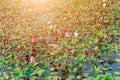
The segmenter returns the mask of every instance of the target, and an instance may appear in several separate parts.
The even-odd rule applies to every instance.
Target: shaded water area
[[[96,74],[96,72],[95,74],[93,70],[93,72],[91,71],[90,73],[90,69],[95,66],[101,67],[100,68],[100,72],[97,73],[102,75],[104,75],[102,74],[108,73],[114,76],[120,76],[120,52],[112,52],[106,55],[105,53],[105,55],[101,54],[99,59],[95,60],[90,59],[92,60],[86,60],[87,64],[85,65],[86,67],[85,66],[84,71],[87,71],[89,74],[89,76],[92,76]]]
[[[96,59],[90,58],[84,58],[86,59],[83,65],[82,66],[77,68],[76,72],[72,73],[74,75],[74,79],[71,80],[75,80],[83,80],[90,77],[97,75],[100,75],[101,76],[105,74],[110,74],[115,77],[118,76],[120,76],[120,58],[119,60],[120,56],[120,52],[112,52],[108,54],[101,54],[99,58],[94,58]],[[65,73],[56,69],[55,72],[56,72],[60,73],[56,75],[59,76],[63,78],[62,80],[65,80],[67,76],[68,77],[71,73],[69,71]],[[68,58],[69,61],[72,61],[72,58]],[[80,78],[78,79],[77,76],[80,76]],[[63,59],[60,61],[64,60],[66,59]],[[74,66],[74,63],[73,64]]]
[[[120,62],[116,62],[111,64],[112,70],[111,69],[110,73],[114,74],[114,72],[120,72]],[[120,53],[120,52],[116,54],[118,55],[114,57],[117,59],[120,59],[120,55],[119,57]],[[120,74],[119,75],[120,77]]]
[[[114,63],[111,65],[112,69],[112,70],[110,71],[113,75],[115,71],[120,72],[120,62],[116,63]],[[119,75],[120,77],[120,74]]]
[[[101,58],[103,60],[105,59],[105,63],[108,63],[110,69],[109,69],[110,71],[109,71],[111,74],[118,76],[117,74],[115,74],[115,72],[120,72],[120,62],[118,61],[120,57],[119,55],[120,54],[120,52],[117,53],[116,52],[112,52],[110,53],[110,56],[108,55],[102,58]],[[106,58],[106,59],[105,58]],[[120,74],[119,75],[120,75]]]

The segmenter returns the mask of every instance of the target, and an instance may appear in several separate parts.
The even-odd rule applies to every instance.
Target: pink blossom
[[[64,16],[63,20],[67,20],[66,16],[65,18]]]
[[[105,33],[103,37],[105,38],[108,38],[108,35],[106,34]]]
[[[31,11],[30,7],[28,10],[29,11]]]
[[[75,32],[74,31],[74,36],[77,37],[78,37],[79,33]]]
[[[103,7],[106,7],[106,3],[103,3]]]
[[[32,38],[30,42],[33,43],[37,42],[36,41],[36,38]]]
[[[21,13],[22,17],[24,14],[22,11]]]
[[[51,30],[53,27],[53,25],[48,26],[50,27]]]
[[[30,58],[30,63],[34,62],[35,60],[35,59],[32,55]]]
[[[53,23],[50,21],[49,20],[47,24],[50,25]]]
[[[66,37],[70,37],[70,33],[68,32],[66,32],[65,35]]]

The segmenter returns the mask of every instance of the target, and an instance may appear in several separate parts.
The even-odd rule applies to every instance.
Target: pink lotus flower
[[[30,58],[30,63],[34,62],[35,60],[35,59],[32,55]]]
[[[50,25],[53,23],[50,21],[49,20],[47,24]]]
[[[105,33],[103,37],[105,38],[108,38],[108,35],[106,34]]]
[[[62,19],[66,21],[68,19],[65,17]]]
[[[4,44],[8,44],[9,40],[7,39],[5,39],[4,42]]]
[[[70,33],[68,32],[66,32],[65,35],[66,37],[70,37]]]
[[[36,41],[36,38],[32,38],[30,42],[33,43],[37,42]]]
[[[103,7],[106,7],[106,3],[103,3]]]
[[[28,11],[30,12],[31,10],[29,7]]]
[[[78,37],[79,33],[75,32],[74,31],[74,36],[77,37]]]
[[[53,27],[53,25],[48,26],[50,27],[51,30]]]

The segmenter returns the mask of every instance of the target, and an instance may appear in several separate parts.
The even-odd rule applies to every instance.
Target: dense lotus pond
[[[92,66],[93,65],[102,67],[100,69],[100,71],[101,69],[100,74],[105,74],[107,72],[115,76],[120,76],[120,58],[119,60],[120,56],[120,52],[115,53],[117,52],[111,52],[110,54],[105,56],[106,55],[100,55],[100,58],[94,61],[87,60],[89,61],[86,62],[90,62],[90,64],[86,64],[86,66],[84,70],[86,71],[90,71],[89,70]],[[92,76],[92,74],[90,73],[88,74]],[[93,75],[94,75],[94,74],[93,73]]]
[[[93,75],[90,71],[89,73],[91,67],[96,66],[100,66],[100,70],[99,74],[103,75],[104,74],[107,72],[108,73],[109,73],[114,76],[120,76],[120,58],[119,60],[120,56],[120,52],[115,53],[117,52],[111,52],[110,54],[105,56],[106,55],[101,55],[100,58],[94,61],[89,60],[87,61],[88,63],[87,62],[85,69],[84,67],[84,71],[88,71],[89,75],[89,76],[93,76],[94,74],[93,72]]]
[[[74,75],[79,76],[81,77],[78,79],[78,77],[76,77],[72,80],[77,80],[81,79],[79,80],[84,80],[84,79],[86,80],[87,77],[89,77],[93,76],[97,74],[98,75],[103,75],[107,73],[108,74],[110,74],[114,76],[114,77],[117,76],[119,77],[120,75],[120,58],[119,60],[120,56],[120,52],[111,52],[110,54],[105,56],[106,55],[101,55],[100,58],[93,59],[89,58],[86,58],[85,63],[83,64],[84,66],[78,69],[77,70]],[[69,74],[69,72],[65,73],[60,71],[61,70],[55,69],[56,70],[51,70],[51,66],[52,65],[48,66],[49,67],[45,69],[49,71],[47,72],[51,71],[52,74],[53,72],[52,76],[59,76],[63,78],[68,76]],[[44,77],[37,77],[36,80],[45,80]],[[0,72],[2,72],[3,68],[5,69],[5,66],[3,67],[1,67]],[[68,58],[69,61],[73,60],[71,59],[73,58]],[[61,59],[63,60],[59,60],[61,61],[67,59],[65,58]],[[28,78],[30,77],[26,78],[24,79],[26,80],[30,79]],[[96,71],[95,69],[96,67]],[[98,69],[98,73],[97,71]],[[10,80],[9,78],[8,80]],[[59,80],[58,78],[57,80]]]
[[[95,60],[87,58],[85,62],[84,67],[79,69],[77,75],[79,75],[83,78],[80,79],[83,80],[85,78],[92,76],[94,76],[96,73],[93,68],[93,67],[98,66],[99,68],[99,72],[96,74],[102,75],[107,74],[105,73],[113,75],[114,77],[118,76],[119,78],[120,74],[120,61],[119,63],[120,59],[119,61],[120,55],[119,57],[120,53],[120,52],[115,53],[117,52],[111,52],[111,54],[110,52],[108,56],[108,54],[106,55],[101,54],[100,57],[101,58],[98,58]],[[75,78],[74,80],[80,80],[76,78]]]
[[[0,8],[0,80],[120,80],[120,51],[120,36],[120,11],[119,7],[120,3],[120,0],[44,0],[1,0],[0,3],[1,7]]]
[[[118,76],[119,78],[120,74],[120,64],[119,60],[120,61],[119,59],[120,55],[119,57],[120,53],[119,52],[115,53],[117,52],[111,52],[110,54],[105,56],[106,55],[101,55],[100,58],[97,58],[93,60],[94,59],[86,58],[84,65],[84,67],[82,67],[76,70],[79,70],[75,72],[76,77],[72,80],[85,80],[87,79],[85,78],[89,77],[93,76],[97,74],[98,75],[103,75],[107,73],[108,74],[110,74],[115,77]],[[67,77],[69,74],[69,72],[65,74],[56,69],[53,71],[53,76],[57,76],[55,75],[62,77],[63,79],[64,80],[64,77]],[[96,65],[98,68],[98,73],[97,71],[97,67],[96,70],[92,68],[95,68]],[[39,77],[38,80],[41,80],[45,78]],[[52,67],[50,66],[47,68],[49,69]],[[56,73],[58,72],[59,74],[55,74],[56,71]],[[79,76],[79,79],[78,78],[77,76]],[[92,80],[92,79],[93,78],[89,79]],[[69,59],[71,59],[70,57]],[[58,78],[57,80],[59,80]],[[107,80],[109,80],[108,78]]]
[[[84,66],[86,66],[84,68],[79,71],[78,70],[80,77],[82,74],[82,76],[81,80],[88,77],[93,76],[97,73],[93,70],[93,67],[98,66],[99,68],[99,72],[96,74],[102,75],[107,74],[105,73],[113,75],[115,77],[119,77],[120,75],[120,58],[119,60],[120,56],[120,53],[119,52],[115,53],[117,52],[112,52],[108,55],[109,54],[105,55],[100,55],[100,58],[99,58],[95,60],[89,59],[87,60],[86,58],[86,62]],[[73,80],[78,80],[80,79],[76,79],[76,78]]]

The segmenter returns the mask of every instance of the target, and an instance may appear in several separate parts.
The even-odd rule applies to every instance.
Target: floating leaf
[[[70,80],[75,78],[75,75],[69,75],[69,78]]]
[[[17,71],[12,74],[14,78],[18,79],[19,78],[22,76],[22,72],[21,71]]]
[[[54,71],[56,69],[52,67],[51,69],[50,67],[50,71]]]
[[[115,59],[116,62],[120,62],[120,59]]]
[[[118,70],[120,70],[120,67],[118,67]]]
[[[120,75],[120,72],[113,72],[117,75]]]
[[[78,79],[79,79],[82,77],[80,76],[75,77]]]
[[[3,48],[6,50],[10,50],[11,46],[12,45],[7,45]]]

